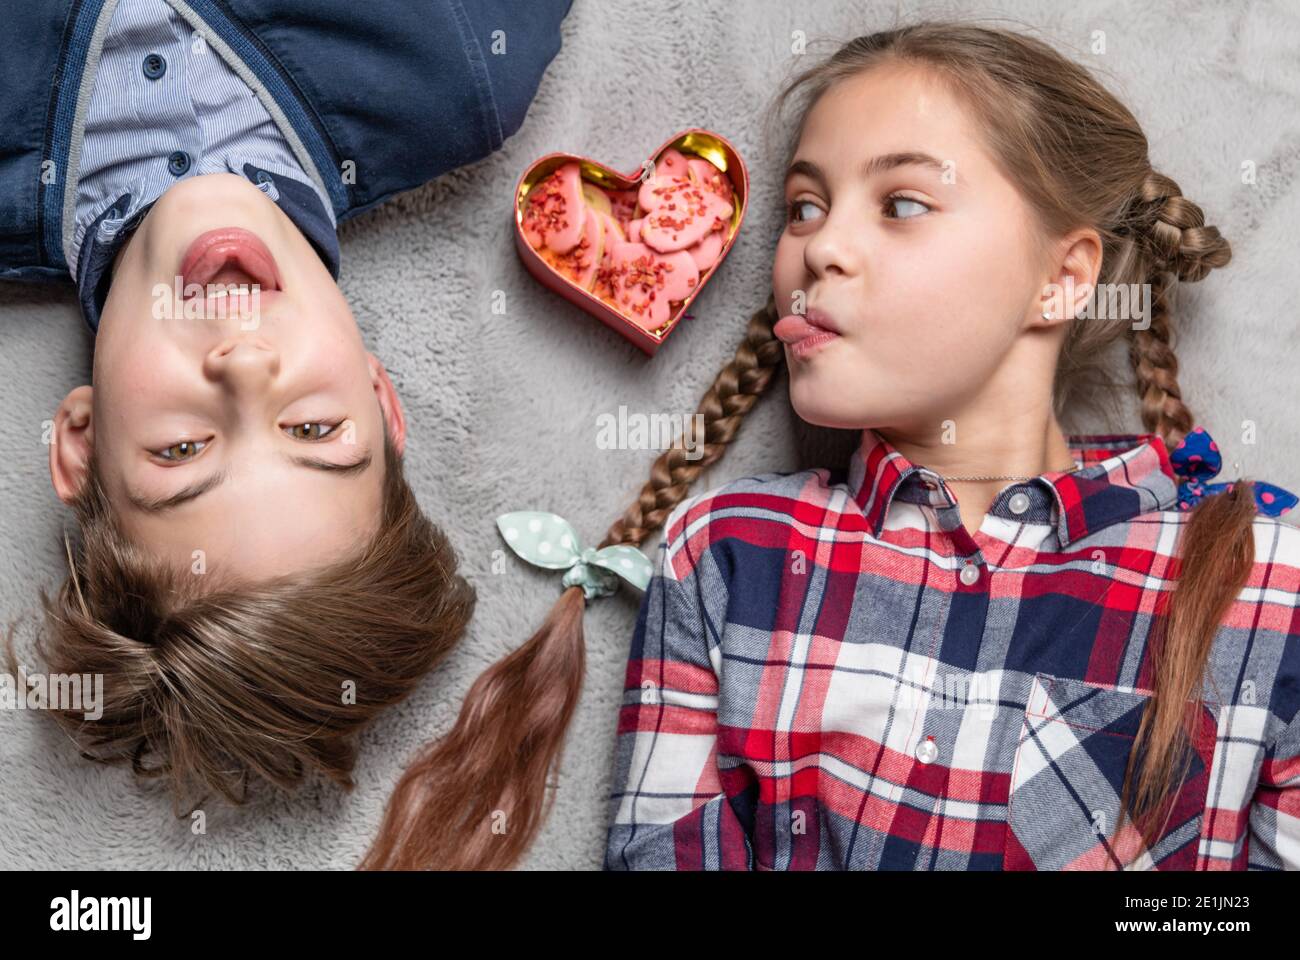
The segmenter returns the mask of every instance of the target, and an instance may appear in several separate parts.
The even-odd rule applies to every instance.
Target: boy
[[[68,546],[69,578],[46,606],[40,649],[52,672],[104,673],[106,706],[99,722],[55,712],[91,756],[169,777],[178,797],[191,779],[238,802],[251,778],[291,788],[310,767],[349,787],[356,732],[382,708],[403,698],[460,636],[474,597],[443,534],[423,516],[400,472],[405,430],[401,405],[381,362],[367,351],[340,288],[337,223],[498,148],[517,129],[560,42],[559,26],[572,0],[359,4],[351,0],[64,0],[6,10],[10,35],[26,38],[4,56],[0,133],[0,279],[75,281],[83,315],[96,337],[91,385],[72,389],[55,414],[49,467],[56,494],[76,512],[83,543]]]

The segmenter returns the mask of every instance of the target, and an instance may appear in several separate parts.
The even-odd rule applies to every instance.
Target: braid
[[[1146,329],[1133,329],[1130,347],[1130,359],[1134,369],[1141,408],[1140,413],[1146,432],[1159,434],[1171,449],[1190,431],[1193,421],[1191,411],[1183,401],[1177,378],[1178,361],[1172,346],[1172,329],[1169,305],[1170,284],[1166,273],[1153,275],[1150,324]]]
[[[724,366],[702,398],[698,409],[705,421],[704,456],[691,460],[686,458],[686,449],[680,442],[662,454],[651,467],[650,478],[636,499],[609,529],[601,547],[613,544],[641,544],[648,535],[663,524],[669,514],[684,498],[701,471],[719,459],[733,440],[744,418],[770,386],[784,359],[784,348],[772,331],[777,315],[774,296],[769,296],[767,303],[752,315],[744,338],[736,350],[734,358]]]
[[[1215,226],[1206,226],[1202,208],[1183,196],[1173,179],[1149,169],[1139,191],[1136,233],[1149,265],[1148,280],[1152,287],[1150,324],[1144,329],[1131,328],[1130,360],[1134,369],[1145,431],[1159,434],[1172,450],[1193,426],[1193,414],[1183,401],[1177,377],[1178,363],[1173,347],[1174,333],[1170,300],[1177,280],[1200,281],[1211,269],[1225,265],[1231,259],[1231,247]]]
[[[1150,253],[1163,270],[1173,272],[1179,280],[1199,281],[1212,269],[1226,265],[1231,259],[1231,247],[1216,227],[1206,225],[1202,208],[1182,195],[1178,185],[1169,177],[1151,169],[1144,180],[1140,190],[1142,203],[1147,211],[1146,236]]]
[[[404,772],[389,802],[381,829],[362,863],[364,869],[507,869],[530,847],[555,798],[546,789],[561,760],[566,732],[578,701],[585,671],[584,590],[573,585],[564,590],[539,628],[526,642],[483,672],[469,689],[453,729],[439,741],[429,743]],[[697,462],[686,461],[681,445],[664,452],[653,465],[651,479],[636,501],[612,527],[600,547],[622,543],[639,545],[681,500],[701,470],[721,456],[759,396],[767,390],[785,354],[772,329],[777,315],[773,296],[751,317],[745,338],[702,399],[699,409],[706,419],[705,455]],[[509,822],[509,831],[498,831],[497,824]]]
[[[1250,481],[1241,479],[1226,493],[1204,499],[1179,531],[1179,577],[1163,617],[1151,634],[1150,665],[1153,696],[1142,717],[1127,764],[1121,793],[1120,816],[1111,845],[1116,846],[1125,819],[1131,820],[1149,846],[1158,834],[1152,828],[1161,810],[1169,810],[1175,787],[1186,779],[1190,754],[1185,748],[1197,734],[1189,725],[1188,701],[1196,702],[1218,628],[1249,575],[1254,554],[1254,498]],[[1194,420],[1178,385],[1171,297],[1178,280],[1196,281],[1231,259],[1231,247],[1214,226],[1205,226],[1202,208],[1182,196],[1176,182],[1149,169],[1132,212],[1117,232],[1131,240],[1120,263],[1134,255],[1152,287],[1150,324],[1143,330],[1131,326],[1130,353],[1146,431],[1160,435],[1171,451],[1191,429]]]

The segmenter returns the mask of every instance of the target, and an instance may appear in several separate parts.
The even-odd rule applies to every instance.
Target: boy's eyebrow
[[[916,151],[905,151],[879,155],[865,162],[859,172],[859,178],[866,179],[875,175],[901,166],[918,165],[933,169],[940,173],[946,172],[947,168],[944,163],[927,153]],[[797,160],[790,165],[785,176],[785,183],[798,174],[803,174],[825,185],[827,179],[820,167],[808,160]]]
[[[194,499],[213,489],[228,480],[230,472],[229,467],[166,497],[156,499],[143,497],[128,489],[127,494],[129,502],[138,509],[146,513],[157,514],[165,512]],[[361,456],[350,462],[336,463],[314,457],[283,455],[293,463],[302,467],[324,471],[343,477],[356,475],[365,471],[372,462],[372,450],[368,447]]]

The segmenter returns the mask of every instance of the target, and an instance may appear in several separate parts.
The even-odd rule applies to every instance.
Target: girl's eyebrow
[[[877,174],[903,166],[916,165],[932,169],[943,174],[948,170],[945,164],[929,154],[918,151],[905,151],[879,155],[863,163],[859,171],[859,178],[867,179]],[[825,185],[826,178],[821,168],[811,161],[801,159],[793,162],[788,169],[784,179],[786,183],[793,177],[799,174],[805,175]]]

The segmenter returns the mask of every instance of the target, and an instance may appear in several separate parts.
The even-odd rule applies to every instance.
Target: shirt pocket
[[[1209,774],[1217,732],[1217,713],[1214,704],[1202,703],[1198,709],[1194,755],[1186,774],[1155,822],[1165,824],[1148,850],[1128,819],[1117,845],[1114,836],[1126,766],[1149,695],[1039,673],[1033,676],[1012,764],[1008,799],[1005,870],[1114,870],[1127,863],[1127,869],[1195,870],[1209,785]]]

